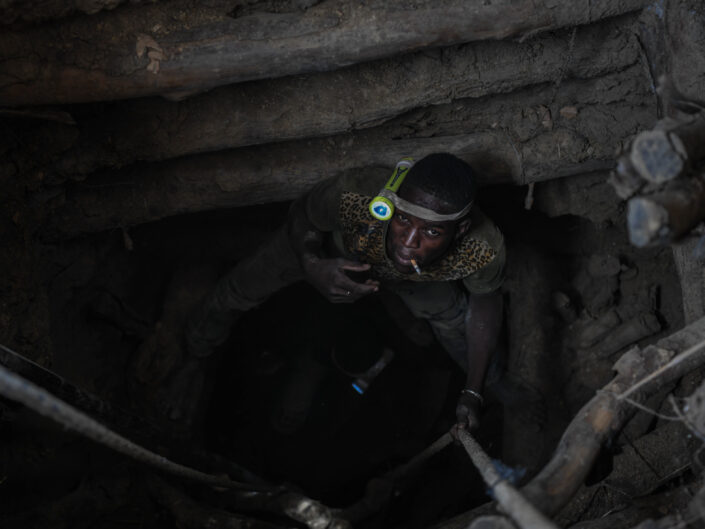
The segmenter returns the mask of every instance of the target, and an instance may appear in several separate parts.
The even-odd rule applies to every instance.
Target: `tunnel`
[[[527,527],[621,528],[698,527],[702,524],[702,362],[698,356],[705,332],[702,265],[705,192],[702,182],[704,7],[696,0],[593,2],[221,0],[10,2],[1,5],[0,78],[1,179],[0,370],[0,526],[11,528],[180,528],[445,529]],[[449,152],[473,167],[480,187],[472,207],[488,216],[502,234],[507,256],[500,288],[501,323],[483,387],[475,440],[488,458],[483,468],[453,429],[466,375],[432,325],[410,309],[396,290],[384,288],[353,303],[332,303],[310,282],[297,278],[228,323],[227,337],[190,371],[186,332],[203,301],[229,272],[269,243],[291,219],[299,199],[330,178],[387,180],[399,159]],[[504,504],[506,489],[528,500],[530,513]],[[374,276],[350,273],[360,284]]]

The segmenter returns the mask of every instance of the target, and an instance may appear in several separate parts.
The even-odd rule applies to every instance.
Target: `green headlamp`
[[[473,204],[472,200],[460,211],[453,213],[439,213],[427,208],[407,201],[397,195],[398,190],[414,163],[413,158],[402,158],[397,164],[391,177],[385,186],[369,204],[369,210],[372,216],[381,221],[387,221],[393,217],[396,208],[409,214],[428,221],[435,222],[455,221],[463,218],[471,211]]]
[[[387,183],[378,196],[374,197],[369,206],[369,210],[373,217],[379,220],[384,221],[390,220],[394,213],[395,207],[390,197],[396,195],[410,168],[414,165],[413,158],[407,157],[398,162],[392,175]]]

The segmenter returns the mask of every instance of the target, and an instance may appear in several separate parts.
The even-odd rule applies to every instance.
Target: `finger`
[[[338,267],[343,270],[356,271],[360,272],[361,271],[366,271],[370,269],[371,265],[367,263],[361,263],[347,259],[339,258],[338,261]]]
[[[379,287],[376,285],[369,285],[365,283],[358,283],[348,279],[344,281],[340,281],[336,286],[338,294],[348,296],[352,296],[359,298],[378,291]]]
[[[336,297],[329,298],[329,301],[333,303],[339,304],[354,303],[356,300],[349,297],[336,296]]]
[[[348,290],[344,288],[336,287],[329,297],[329,300],[335,303],[352,303],[363,296],[357,292],[352,290]]]
[[[367,279],[364,283],[365,285],[369,285],[377,287],[377,289],[379,288],[380,284],[380,282],[372,279]]]
[[[460,443],[459,435],[459,431],[465,428],[464,427],[464,426],[458,423],[455,423],[451,428],[449,432],[453,438],[456,444]]]

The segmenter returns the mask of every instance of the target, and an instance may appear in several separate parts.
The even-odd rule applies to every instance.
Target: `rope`
[[[276,491],[276,487],[240,483],[226,478],[205,473],[173,462],[165,457],[150,451],[121,436],[45,390],[0,365],[0,394],[10,399],[21,403],[38,413],[96,442],[134,459],[174,475],[212,486],[253,491]]]

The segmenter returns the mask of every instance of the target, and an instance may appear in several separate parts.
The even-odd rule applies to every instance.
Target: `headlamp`
[[[412,158],[402,158],[397,164],[391,177],[385,186],[369,204],[369,210],[373,217],[384,222],[392,218],[396,207],[416,217],[433,222],[455,221],[464,217],[469,213],[473,205],[472,201],[461,210],[455,213],[447,214],[442,214],[427,208],[409,202],[399,197],[397,192],[414,163]]]
[[[393,216],[395,207],[390,195],[396,196],[396,193],[414,162],[412,158],[404,158],[396,164],[394,172],[385,186],[381,191],[379,195],[373,198],[369,205],[370,212],[374,218],[383,221],[387,221]]]

